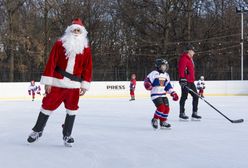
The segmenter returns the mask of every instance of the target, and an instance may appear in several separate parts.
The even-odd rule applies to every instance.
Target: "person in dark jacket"
[[[185,113],[185,103],[188,96],[188,93],[190,93],[193,98],[193,105],[192,116],[191,114],[192,119],[201,119],[201,115],[200,117],[197,113],[198,109],[198,100],[199,100],[198,96],[188,90],[187,87],[191,89],[195,92],[197,92],[196,87],[194,83],[195,79],[195,68],[193,60],[193,57],[195,53],[195,49],[194,48],[190,43],[185,49],[181,56],[180,57],[178,65],[179,81],[181,88],[181,93],[182,91],[181,97],[179,102],[180,106],[180,111],[179,118],[182,119],[186,120],[189,118]]]

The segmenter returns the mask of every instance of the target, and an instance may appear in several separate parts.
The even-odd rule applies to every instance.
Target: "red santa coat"
[[[178,67],[179,79],[182,78],[186,78],[187,82],[193,83],[195,80],[195,75],[194,64],[193,59],[187,54],[189,53],[184,52],[181,56],[179,60]]]
[[[90,82],[92,81],[92,56],[90,47],[84,48],[83,54],[78,54],[74,57],[67,57],[65,54],[65,49],[62,45],[62,41],[58,40],[54,45],[49,56],[49,59],[45,69],[41,78],[41,84],[54,86],[64,88],[79,88],[81,87],[87,89],[85,90],[89,90],[90,86]],[[81,83],[77,81],[73,81],[68,78],[63,76],[58,72],[55,71],[56,66],[60,67],[61,69],[78,77],[84,79]]]

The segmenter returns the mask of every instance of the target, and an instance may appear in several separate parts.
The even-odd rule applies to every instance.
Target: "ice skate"
[[[179,118],[181,119],[179,120],[186,121],[187,121],[189,117],[184,114],[186,113],[180,113]]]
[[[72,146],[74,142],[74,140],[71,136],[67,137],[69,136],[64,136],[63,139],[64,141],[64,145],[67,147],[72,147]]]
[[[197,112],[193,112],[191,118],[193,121],[199,121],[202,117],[197,114]]]
[[[160,128],[163,129],[168,129],[172,126],[170,124],[165,121],[160,121]]]
[[[158,120],[154,118],[151,120],[152,127],[155,129],[159,128],[158,127]]]
[[[63,129],[62,131],[63,135],[64,145],[67,147],[72,147],[73,143],[74,143],[74,139],[71,136],[72,131],[74,123],[75,117],[75,115],[71,115],[67,114],[65,120],[64,124],[62,125]]]
[[[135,99],[135,97],[133,95],[129,101],[134,101]]]
[[[29,143],[32,143],[38,140],[42,135],[42,130],[41,132],[37,132],[33,131],[29,136],[27,140]]]

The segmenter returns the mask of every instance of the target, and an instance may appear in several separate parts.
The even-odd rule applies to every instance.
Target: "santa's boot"
[[[36,141],[41,137],[45,126],[49,117],[49,115],[45,115],[44,113],[40,112],[37,120],[35,125],[32,130],[34,131],[29,135],[29,136],[27,140],[30,143],[32,143]]]
[[[75,115],[71,115],[67,114],[65,120],[65,121],[63,125],[63,135],[64,145],[70,147],[72,147],[73,142],[74,144],[74,140],[71,136],[72,131],[74,123],[75,117]]]

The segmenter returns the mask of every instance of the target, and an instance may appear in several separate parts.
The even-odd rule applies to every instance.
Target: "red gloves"
[[[147,90],[151,90],[152,88],[152,84],[151,83],[146,81],[145,83],[144,81],[144,85],[146,89]]]
[[[179,98],[176,92],[175,91],[171,93],[171,97],[172,96],[174,101],[177,101]]]
[[[144,86],[146,89],[147,90],[152,90],[152,86],[151,82],[149,78],[145,78],[144,82]]]

